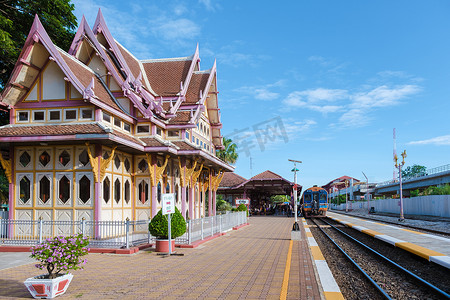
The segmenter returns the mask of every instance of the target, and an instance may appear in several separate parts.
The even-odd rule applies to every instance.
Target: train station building
[[[215,214],[216,192],[225,173],[234,169],[215,156],[216,150],[223,148],[222,142],[215,62],[209,69],[201,70],[198,45],[191,56],[173,58],[140,60],[116,40],[110,32],[100,10],[92,29],[83,17],[70,48],[66,53],[52,42],[37,16],[2,96],[1,105],[10,111],[10,124],[0,128],[0,162],[9,180],[9,218],[24,220],[67,221],[86,220],[147,220],[155,215],[161,207],[161,194],[174,192],[177,206],[184,216],[193,219]]]
[[[294,183],[269,170],[263,172],[254,176],[248,180],[234,173],[225,173],[224,177],[219,186],[217,193],[223,195],[224,199],[234,206],[235,204],[237,207],[236,199],[245,199],[249,200],[250,208],[261,210],[269,206],[271,196],[276,195],[286,195],[291,196],[293,191]],[[300,197],[302,188],[302,185],[297,185],[298,196]]]

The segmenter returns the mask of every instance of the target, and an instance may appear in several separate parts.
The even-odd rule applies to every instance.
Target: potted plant
[[[65,293],[73,277],[72,273],[66,273],[71,270],[83,269],[83,265],[86,263],[86,259],[82,259],[81,257],[88,254],[89,249],[85,247],[89,244],[89,239],[81,234],[74,236],[59,236],[47,239],[46,241],[31,248],[32,253],[30,257],[34,258],[40,262],[35,265],[38,269],[46,269],[48,273],[41,275],[29,278],[24,283],[25,285],[34,298],[52,298]]]
[[[156,252],[168,252],[169,248],[168,247],[168,216],[163,214],[161,209],[150,222],[149,227],[150,234],[157,238],[156,243]],[[183,235],[186,231],[186,222],[179,210],[175,206],[175,212],[171,216],[171,234],[172,242],[171,249],[173,249],[175,244],[175,238]]]

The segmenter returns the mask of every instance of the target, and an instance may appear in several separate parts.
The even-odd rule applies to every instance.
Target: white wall
[[[432,195],[430,196],[424,196],[409,198],[404,198],[403,201],[404,208],[403,210],[404,214],[417,215],[425,215],[443,217],[450,217],[450,195]],[[374,207],[376,212],[394,213],[399,215],[400,211],[400,199],[383,199],[379,200],[370,200],[370,207]],[[349,209],[358,210],[368,210],[367,206],[367,202],[353,202],[350,207],[350,201],[349,204]],[[346,203],[338,205],[340,206],[333,205],[331,209],[344,210],[346,209]]]

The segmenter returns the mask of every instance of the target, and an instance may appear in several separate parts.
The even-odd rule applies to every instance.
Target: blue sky
[[[222,134],[235,140],[240,147],[240,157],[236,165],[236,173],[246,178],[268,169],[293,181],[292,164],[287,159],[303,160],[297,180],[304,186],[322,185],[335,178],[346,175],[363,180],[362,170],[372,183],[393,179],[393,127],[397,132],[397,152],[407,151],[406,165],[419,164],[431,168],[450,163],[450,1],[278,1],[217,1],[211,0],[189,1],[148,1],[74,0],[78,20],[84,14],[92,27],[98,8],[101,8],[113,36],[140,59],[187,56],[192,55],[198,42],[202,69],[209,69],[217,58],[219,101],[223,126]]]

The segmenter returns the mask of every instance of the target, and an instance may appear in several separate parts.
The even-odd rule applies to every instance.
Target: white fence
[[[408,198],[404,198],[403,201],[404,209],[403,207],[404,214],[415,215],[423,215],[441,217],[446,217],[450,218],[450,195],[432,195],[428,196],[423,196]],[[381,199],[379,200],[370,200],[370,207],[374,207],[376,212],[400,214],[400,199]],[[351,203],[349,202],[349,209],[356,210],[368,210],[368,201],[359,202],[361,201],[355,201]],[[342,210],[346,210],[346,203],[338,205],[332,204],[331,209]]]
[[[34,245],[39,243],[48,238],[61,235],[67,236],[81,233],[90,238],[90,247],[109,248],[127,248],[141,244],[150,243],[155,242],[155,237],[151,236],[148,230],[148,225],[151,220],[137,221],[47,221],[40,220],[36,221],[18,220],[0,219],[0,245]],[[187,225],[186,232],[183,236],[176,238],[176,244],[190,244],[195,241],[200,240],[218,233],[230,230],[234,227],[247,223],[246,211],[208,217],[200,219],[188,220]]]

